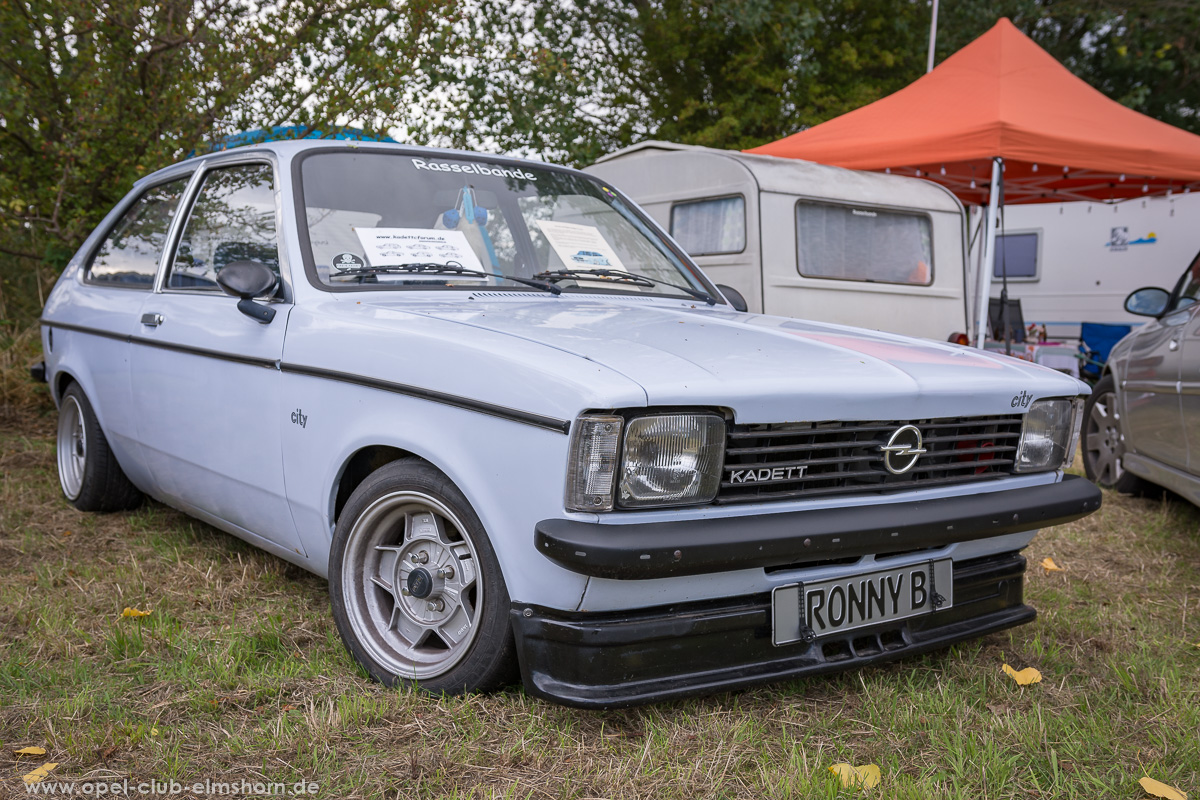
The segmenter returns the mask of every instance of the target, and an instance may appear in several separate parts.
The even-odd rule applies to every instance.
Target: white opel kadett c
[[[1097,488],[1062,471],[1075,452],[1084,384],[1048,369],[951,345],[738,311],[662,230],[614,187],[575,170],[501,157],[386,144],[304,141],[247,146],[184,161],[140,180],[89,238],[61,276],[43,311],[44,374],[59,409],[57,454],[63,492],[78,509],[128,509],[146,494],[329,579],[333,616],[348,650],[374,679],[439,692],[487,690],[520,676],[532,694],[581,707],[626,705],[863,665],[921,652],[1034,620],[1035,610],[1023,603],[1024,549],[1038,528],[1079,518],[1100,507]]]

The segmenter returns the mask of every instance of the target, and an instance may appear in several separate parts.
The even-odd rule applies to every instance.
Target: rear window
[[[142,289],[152,289],[170,224],[177,212],[180,200],[191,176],[150,187],[136,200],[112,229],[96,251],[87,270],[87,280],[92,283]]]
[[[806,277],[913,285],[928,285],[932,283],[933,273],[931,222],[927,215],[864,207],[858,207],[802,201],[796,205],[796,229],[799,273]]]
[[[744,251],[746,238],[745,199],[739,195],[677,204],[672,207],[670,232],[687,253],[693,256],[738,253]]]

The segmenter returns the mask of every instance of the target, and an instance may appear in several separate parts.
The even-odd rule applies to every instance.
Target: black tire
[[[1125,494],[1141,494],[1154,491],[1158,487],[1125,470],[1122,463],[1124,450],[1124,435],[1122,430],[1115,383],[1111,374],[1107,374],[1098,381],[1085,403],[1081,435],[1081,447],[1085,471],[1088,478],[1098,485]]]
[[[56,449],[60,485],[67,500],[79,510],[90,512],[112,512],[136,508],[143,501],[143,495],[126,477],[110,447],[89,401],[79,384],[71,383],[60,399]]]
[[[510,599],[491,542],[463,493],[439,470],[420,459],[402,459],[381,467],[365,479],[349,497],[334,532],[329,561],[329,584],[334,621],[348,651],[372,678],[386,685],[411,685],[435,695],[487,691],[513,682],[517,677],[516,649],[509,621]]]

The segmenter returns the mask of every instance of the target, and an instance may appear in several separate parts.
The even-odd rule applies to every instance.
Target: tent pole
[[[1001,158],[993,158],[991,184],[985,222],[983,241],[983,250],[978,285],[978,297],[977,332],[975,346],[980,349],[984,349],[986,341],[988,302],[994,265],[997,213],[1002,162]]]
[[[927,74],[933,70],[935,58],[935,49],[937,26],[939,0],[932,0],[931,26],[929,40],[927,67]]]

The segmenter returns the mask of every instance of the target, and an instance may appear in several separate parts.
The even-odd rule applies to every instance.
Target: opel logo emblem
[[[884,454],[884,465],[889,472],[899,475],[909,472],[916,464],[920,456],[928,451],[922,447],[922,435],[919,429],[912,425],[905,425],[894,432],[885,445],[878,447]]]

